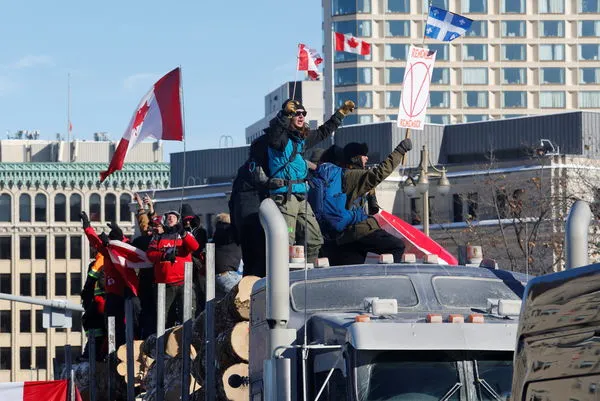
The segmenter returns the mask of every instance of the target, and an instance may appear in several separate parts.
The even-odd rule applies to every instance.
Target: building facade
[[[103,184],[99,183],[99,172],[105,170],[116,145],[109,142],[72,142],[32,140],[1,140],[0,145],[0,286],[0,292],[46,299],[65,299],[75,303],[80,303],[79,294],[86,276],[90,255],[89,244],[83,233],[79,215],[82,210],[87,211],[93,227],[99,232],[108,230],[106,222],[116,221],[127,235],[133,234],[135,224],[130,208],[134,192],[166,188],[169,184],[169,168],[167,163],[163,163],[162,146],[156,143],[141,143],[128,154],[124,169],[111,175]],[[48,380],[53,378],[52,358],[64,362],[64,344],[72,344],[74,357],[79,355],[84,341],[79,313],[73,313],[73,327],[69,329],[43,329],[42,324],[42,307],[18,302],[0,300],[0,381]]]
[[[474,20],[471,29],[466,35],[451,42],[440,42],[423,36],[429,0],[323,0],[324,60],[332,60],[332,32],[352,34],[371,43],[371,55],[362,56],[341,52],[334,53],[334,93],[332,97],[332,75],[330,67],[324,68],[325,102],[326,115],[333,107],[339,107],[345,99],[352,99],[357,105],[357,113],[347,117],[347,123],[365,123],[393,120],[397,117],[408,50],[410,45],[426,47],[437,52],[431,85],[427,119],[428,123],[447,124],[559,112],[563,110],[600,110],[600,26],[597,21],[600,17],[600,1],[594,0],[431,0],[432,5],[464,15]]]

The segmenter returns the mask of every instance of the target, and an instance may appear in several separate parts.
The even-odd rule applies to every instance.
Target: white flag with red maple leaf
[[[336,51],[342,51],[356,54],[361,55],[369,55],[371,52],[371,45],[363,40],[355,37],[349,34],[344,34],[335,32],[335,47]]]
[[[299,44],[298,49],[298,71],[307,71],[309,77],[313,80],[317,80],[319,77],[318,65],[322,63],[323,59],[320,55],[315,49],[309,48],[303,44]]]
[[[176,68],[157,81],[150,90],[142,99],[135,112],[112,158],[107,171],[100,172],[100,182],[104,181],[111,173],[122,169],[127,152],[140,142],[147,138],[152,137],[156,139],[183,141],[183,125],[180,90],[181,75],[180,68]]]

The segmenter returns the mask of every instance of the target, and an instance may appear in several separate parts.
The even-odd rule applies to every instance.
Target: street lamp
[[[415,183],[415,178],[409,176],[404,186],[404,191],[407,196],[412,197],[418,193],[422,195],[423,207],[423,232],[429,237],[429,197],[428,197],[430,182],[429,178],[438,178],[437,192],[442,196],[448,195],[451,185],[447,177],[446,169],[443,167],[439,169],[429,162],[427,147],[424,145],[421,151],[421,158],[418,170],[418,178]],[[429,171],[430,167],[433,171]]]

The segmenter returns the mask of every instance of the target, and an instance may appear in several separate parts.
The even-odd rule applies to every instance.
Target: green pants
[[[300,201],[296,196],[292,195],[286,202],[284,197],[277,196],[274,200],[286,221],[288,227],[289,245],[300,245],[304,246],[306,236],[307,247],[306,252],[307,262],[314,263],[318,257],[319,251],[323,242],[323,238],[317,221],[310,205],[306,199]]]

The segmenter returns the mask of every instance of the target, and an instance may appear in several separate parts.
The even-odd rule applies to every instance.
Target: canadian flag
[[[349,34],[344,34],[335,32],[335,37],[336,51],[341,51],[363,55],[369,55],[371,52],[371,45],[368,43]]]
[[[143,97],[134,114],[115,152],[107,170],[100,173],[100,182],[104,181],[111,173],[122,169],[127,152],[140,142],[147,138],[152,137],[156,139],[182,141],[183,137],[183,123],[180,97],[180,68],[176,68],[157,81],[147,94]]]
[[[149,268],[153,267],[152,262],[147,257],[146,252],[143,251],[127,243],[117,240],[110,240],[107,249],[112,263],[120,270],[126,268],[140,269],[141,268]]]
[[[57,380],[55,381],[37,381],[0,383],[0,400],[23,401],[67,401],[67,388],[68,390],[67,380]],[[75,388],[76,400],[81,401],[81,396]]]
[[[298,63],[298,71],[306,71],[311,79],[316,80],[319,78],[319,72],[317,66],[323,62],[323,59],[318,53],[315,49],[309,48],[303,44],[299,44]]]

